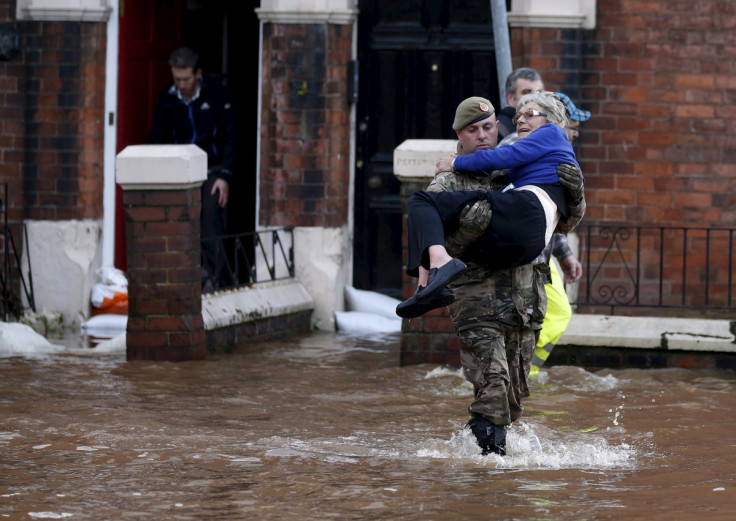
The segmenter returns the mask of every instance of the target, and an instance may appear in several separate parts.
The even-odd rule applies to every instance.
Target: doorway
[[[487,0],[444,1],[440,0],[416,0],[409,2],[390,0],[360,0],[358,39],[359,81],[356,152],[354,286],[401,299],[402,265],[402,215],[399,183],[393,175],[393,150],[406,139],[457,139],[451,127],[457,104],[467,97],[475,95],[486,97],[498,108],[499,102],[495,52],[490,6]]]
[[[238,162],[231,181],[228,220],[230,234],[255,231],[257,132],[257,102],[242,93],[257,91],[258,50],[259,46],[259,21],[253,9],[242,12],[235,3],[224,1],[180,0],[127,0],[121,4],[119,42],[118,123],[117,153],[129,145],[146,143],[159,91],[171,83],[171,76],[168,60],[170,53],[179,45],[188,45],[199,53],[204,73],[226,83],[230,88],[238,122],[239,137]],[[118,186],[116,201],[116,231],[115,266],[126,271],[125,227],[121,191]]]

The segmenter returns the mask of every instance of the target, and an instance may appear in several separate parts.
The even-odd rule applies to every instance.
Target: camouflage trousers
[[[460,341],[460,356],[464,375],[474,388],[474,400],[468,408],[469,413],[481,415],[497,425],[508,425],[517,420],[523,413],[522,399],[529,396],[527,377],[536,345],[536,332],[532,329],[498,323],[492,324],[478,324],[456,331]]]

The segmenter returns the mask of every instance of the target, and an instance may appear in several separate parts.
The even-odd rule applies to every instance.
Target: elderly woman
[[[415,317],[419,308],[427,311],[427,303],[431,297],[462,274],[465,269],[463,262],[450,256],[445,248],[445,235],[456,229],[461,215],[480,205],[489,207],[492,214],[488,228],[479,231],[479,237],[474,244],[475,252],[485,256],[490,267],[501,268],[522,265],[533,261],[545,247],[560,219],[569,217],[569,204],[566,191],[559,181],[556,168],[562,163],[572,163],[579,167],[564,129],[567,124],[564,105],[554,93],[541,91],[526,95],[520,100],[514,120],[520,140],[511,145],[490,150],[479,150],[471,154],[441,158],[437,165],[437,171],[489,171],[508,169],[511,182],[503,192],[462,191],[450,192],[417,191],[407,200],[409,244],[409,254],[406,273],[417,277],[420,269],[429,269],[428,281],[423,290],[397,306],[397,315],[407,318]]]

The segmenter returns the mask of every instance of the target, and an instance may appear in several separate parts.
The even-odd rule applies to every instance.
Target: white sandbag
[[[345,286],[345,298],[348,311],[352,311],[377,314],[390,319],[398,319],[396,312],[396,307],[401,301],[383,294],[375,292],[357,289],[350,286]]]
[[[39,334],[32,328],[25,324],[10,322],[0,322],[0,357],[11,357],[16,356],[35,357],[60,352],[64,347],[51,344],[46,338]]]
[[[114,267],[103,267],[96,270],[98,276],[99,282],[116,289],[127,292],[128,284],[127,278],[124,272]]]
[[[346,312],[335,312],[337,327],[338,331],[349,333],[389,333],[401,331],[402,321],[400,317],[389,318],[376,314],[363,312],[351,311]]]
[[[83,334],[93,337],[112,338],[126,331],[128,315],[108,314],[101,314],[92,317],[81,325]]]
[[[112,338],[101,342],[96,345],[94,349],[95,353],[117,354],[126,352],[126,333],[124,332]]]

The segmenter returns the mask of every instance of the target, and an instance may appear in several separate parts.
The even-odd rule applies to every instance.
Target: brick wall
[[[584,123],[575,149],[586,177],[587,214],[584,222],[708,227],[721,226],[736,227],[736,152],[736,76],[733,65],[736,54],[736,2],[717,0],[698,2],[651,0],[597,2],[598,18],[595,30],[536,28],[511,28],[512,67],[529,66],[541,72],[547,88],[566,92],[580,107],[592,111],[592,119]],[[457,363],[457,344],[448,328],[449,319],[438,310],[427,316],[403,322],[401,363]],[[687,295],[701,295],[706,276],[711,284],[728,278],[728,255],[721,255],[722,268],[711,271],[690,267]],[[682,291],[682,269],[665,266],[666,291],[676,294]],[[656,293],[660,289],[650,281],[658,278],[658,270],[646,269],[642,277],[642,291]],[[629,276],[618,269],[604,274],[614,287]],[[405,277],[404,298],[413,293],[415,280]],[[653,310],[632,309],[634,314],[651,314]],[[632,261],[634,255],[624,247],[622,255]],[[599,259],[607,252],[598,250],[592,259]],[[403,186],[408,194],[418,187]],[[674,266],[678,259],[665,259]]]
[[[27,220],[69,220],[98,219],[102,217],[106,27],[106,23],[20,22],[15,21],[15,2],[5,2],[0,8],[0,24],[15,29],[20,37],[20,52],[8,60],[0,61],[0,201],[7,216],[16,251],[20,252],[23,242],[21,223]],[[0,254],[14,254],[2,236],[0,240]],[[19,285],[19,276],[14,267],[10,284]]]
[[[201,206],[200,187],[185,190],[123,190],[123,203],[125,207],[128,264],[128,279],[129,307],[126,339],[128,360],[165,360],[171,361],[205,359],[207,346],[202,313],[200,251],[200,210]]]
[[[736,107],[736,77],[733,64],[736,51],[736,2],[717,0],[698,2],[649,0],[598,2],[597,27],[593,30],[565,30],[517,27],[511,31],[513,66],[532,66],[540,71],[548,88],[563,90],[585,109],[592,111],[592,118],[584,124],[576,149],[586,177],[587,223],[701,227],[736,227]],[[682,261],[668,255],[662,270],[665,277],[664,296],[679,296],[685,290],[688,305],[701,310],[705,285],[723,303],[734,289],[729,278],[734,268],[725,252],[736,250],[735,239],[711,245],[709,270],[696,254],[705,252],[705,245],[688,245],[688,275],[685,283]],[[655,287],[660,270],[648,264],[643,271],[642,288]],[[615,287],[628,277],[604,274],[598,282]],[[593,252],[593,266],[608,253],[603,249]],[[633,258],[633,251],[623,244],[623,256]],[[642,259],[658,257],[654,248],[649,256],[645,250]],[[646,310],[659,315],[661,310]]]
[[[616,368],[679,368],[709,370],[728,370],[732,371],[736,369],[736,354],[727,352],[707,351],[694,351],[658,349],[639,349],[593,346],[557,345],[545,363],[545,367],[557,365],[579,366],[589,369]]]
[[[736,3],[724,0],[696,2],[651,0],[622,0],[613,2],[598,2],[597,28],[593,30],[511,29],[513,66],[532,66],[540,71],[548,88],[563,89],[592,114],[592,119],[583,124],[578,151],[587,180],[588,219],[637,224],[699,225],[736,225],[736,126],[735,122],[736,78],[733,65],[736,54]]]
[[[17,222],[20,218],[20,212],[23,207],[22,194],[23,165],[25,141],[23,88],[25,84],[26,71],[22,61],[22,54],[17,54],[13,59],[6,61],[0,61],[0,183],[7,183],[8,193],[8,201],[4,200],[6,195],[0,192],[4,209],[8,211],[8,217],[11,222]],[[8,5],[4,3],[0,8],[0,23],[9,27],[18,27],[14,23],[14,5]]]
[[[104,110],[105,86],[105,44],[106,24],[99,23],[25,22],[17,24],[21,37],[22,53],[6,66],[13,68],[15,81],[8,81],[4,109],[10,108],[17,117],[13,118],[12,133],[20,145],[5,174],[17,181],[22,178],[22,185],[14,184],[10,208],[25,219],[58,220],[98,218],[102,216]]]
[[[347,223],[348,216],[350,136],[345,129],[349,127],[349,106],[347,102],[347,64],[351,54],[352,27],[348,25],[330,25],[264,24],[264,34],[261,135],[260,210],[258,218],[260,226],[284,226],[341,227]]]
[[[460,365],[459,348],[459,341],[454,332],[453,326],[446,308],[432,310],[432,311],[418,318],[403,320],[400,351],[400,365],[410,365],[423,363]],[[402,258],[405,266],[408,256],[408,247],[406,201],[409,196],[416,191],[425,189],[428,183],[426,179],[418,183],[404,182],[401,186],[402,212]],[[407,298],[415,292],[417,279],[403,275],[403,298]]]

